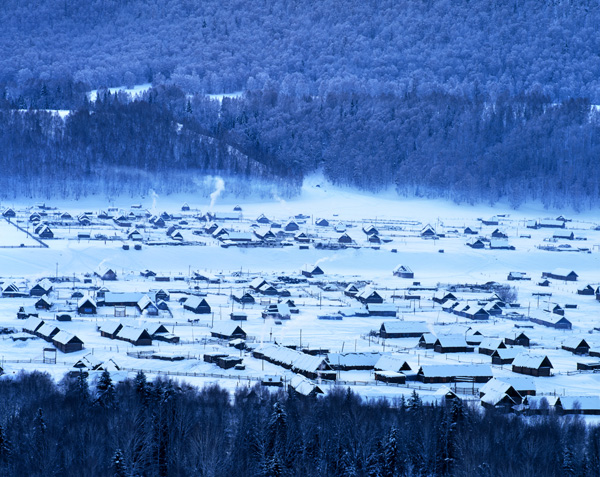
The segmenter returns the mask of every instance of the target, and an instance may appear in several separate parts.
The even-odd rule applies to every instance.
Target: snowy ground
[[[257,296],[257,304],[244,307],[249,321],[240,323],[255,345],[269,341],[349,352],[357,351],[400,352],[409,363],[490,363],[490,357],[476,353],[440,354],[416,348],[417,339],[369,340],[366,334],[392,318],[370,317],[346,317],[340,321],[318,320],[317,316],[359,306],[357,301],[342,294],[344,283],[368,282],[390,303],[397,305],[399,319],[426,321],[434,334],[465,333],[470,326],[489,338],[514,335],[516,322],[499,318],[479,323],[444,312],[431,301],[434,291],[422,291],[418,304],[395,298],[416,280],[426,287],[494,281],[518,287],[519,313],[541,312],[548,302],[577,305],[577,309],[567,309],[565,316],[574,324],[571,331],[557,330],[526,322],[534,328],[523,329],[532,340],[534,351],[547,355],[554,366],[554,377],[535,379],[538,393],[598,394],[600,373],[574,373],[578,358],[559,347],[570,336],[583,336],[591,345],[600,347],[599,321],[600,303],[591,296],[579,296],[576,291],[589,283],[596,288],[600,282],[600,232],[593,229],[600,221],[598,210],[577,214],[570,211],[547,211],[533,204],[516,212],[507,207],[459,206],[439,200],[399,199],[390,194],[375,196],[333,187],[318,179],[308,180],[300,197],[294,200],[244,202],[220,199],[218,192],[209,200],[191,197],[151,197],[135,200],[114,198],[110,204],[95,198],[74,202],[57,201],[46,205],[57,209],[46,211],[56,238],[45,241],[50,248],[0,248],[0,287],[13,282],[26,290],[42,277],[73,277],[77,280],[58,284],[50,297],[55,306],[39,316],[52,321],[59,310],[72,310],[76,301],[70,295],[80,289],[89,294],[82,278],[111,267],[118,273],[118,282],[104,282],[92,276],[92,286],[106,286],[112,291],[135,291],[147,293],[163,288],[171,291],[171,315],[164,313],[157,318],[143,317],[128,308],[128,318],[117,318],[112,307],[100,307],[97,317],[75,316],[72,322],[53,322],[62,329],[72,332],[84,341],[84,350],[68,354],[58,353],[56,364],[42,364],[46,341],[13,342],[9,335],[0,335],[0,356],[6,374],[35,369],[45,370],[58,379],[88,352],[104,360],[111,358],[130,373],[142,368],[150,374],[167,373],[195,384],[216,382],[230,389],[254,383],[267,373],[291,377],[292,372],[244,354],[245,371],[224,370],[202,361],[203,352],[225,350],[234,356],[241,353],[210,337],[210,326],[216,322],[229,320],[229,312],[242,309],[230,299],[230,294],[248,290],[249,281],[257,276],[288,290],[301,312],[280,325],[260,317],[268,298]],[[195,218],[207,211],[230,213],[239,203],[244,219],[220,224],[230,231],[251,231],[255,219],[262,213],[281,224],[301,213],[309,218],[298,220],[301,229],[325,242],[340,236],[332,227],[342,221],[357,247],[338,250],[300,249],[297,244],[278,248],[224,248],[209,235],[192,233],[205,227]],[[90,227],[80,228],[75,220],[58,221],[57,214],[67,211],[74,217],[88,211],[93,217],[110,205],[126,213],[147,209],[154,214],[167,213],[179,215],[174,223],[185,220],[180,229],[185,245],[173,245],[163,229],[153,228],[146,217],[135,221],[144,239],[141,250],[123,250],[126,230],[108,221],[93,220]],[[96,328],[116,319],[137,326],[159,320],[183,340],[179,345],[156,342],[152,347],[133,347],[126,343],[101,337]],[[411,387],[376,385],[371,371],[340,372],[338,378],[365,396],[397,396],[411,392],[418,385],[425,394],[438,388],[411,382]],[[484,238],[497,228],[506,233],[514,250],[475,250],[464,245],[471,237],[462,234],[465,226],[476,228]],[[561,216],[568,217],[567,229],[583,240],[550,242],[554,229],[526,229],[527,221]],[[22,322],[15,317],[19,306],[33,306],[35,298],[0,298],[0,326],[21,329]],[[326,273],[319,281],[329,285],[330,292],[311,279],[307,284],[279,285],[277,276],[295,276],[318,264]],[[199,291],[206,292],[213,315],[194,315],[179,304],[178,299]],[[5,222],[0,220],[0,246],[35,245],[35,241]],[[553,280],[549,288],[538,287],[542,272],[565,267],[580,275],[575,284]],[[1,204],[0,209],[11,206],[19,213],[14,222],[31,231],[28,216],[39,209],[26,201]],[[139,348],[184,355],[186,359],[173,362],[127,356]],[[362,227],[373,223],[387,242],[377,248],[368,243]],[[392,271],[399,263],[413,268],[415,280],[392,277]],[[193,282],[188,279],[194,271],[220,276],[220,283]],[[420,238],[419,233],[427,223],[446,236],[436,240]],[[165,284],[139,275],[146,268],[171,279]],[[506,282],[510,271],[526,272],[531,281]],[[502,215],[499,226],[484,226],[479,219]],[[493,367],[494,376],[514,375],[509,366]],[[100,240],[78,239],[78,233],[85,231],[106,237]],[[561,252],[538,249],[539,245],[570,245]],[[315,225],[316,218],[327,218],[332,226],[322,228]],[[183,202],[190,204],[191,212],[180,212]],[[551,291],[550,299],[531,294]]]

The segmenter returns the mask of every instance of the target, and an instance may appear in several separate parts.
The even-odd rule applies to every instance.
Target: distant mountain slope
[[[70,0],[6,0],[0,14],[0,82],[24,84],[30,79],[55,80],[70,76],[93,87],[140,83],[170,78],[187,91],[213,93],[260,88],[273,81],[289,94],[320,94],[331,89],[338,92],[403,92],[416,88],[421,92],[436,90],[472,96],[480,91],[493,97],[506,90],[510,95],[536,90],[556,100],[584,96],[600,103],[600,37],[597,33],[600,15],[597,1],[516,0],[499,2],[494,0],[421,0],[323,1],[296,0],[224,1],[218,0],[97,0],[83,3]]]

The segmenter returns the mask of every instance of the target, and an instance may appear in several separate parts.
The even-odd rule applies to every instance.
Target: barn
[[[77,310],[79,314],[97,314],[97,307],[96,303],[92,298],[88,297],[83,297],[78,300]]]
[[[383,297],[376,291],[370,288],[366,288],[355,296],[360,302],[364,304],[379,303],[383,303]]]
[[[434,351],[440,353],[450,353],[469,352],[473,352],[474,348],[467,345],[465,337],[462,335],[441,335],[436,341],[434,345]]]
[[[144,329],[139,328],[131,326],[123,326],[117,333],[115,337],[117,339],[129,342],[135,346],[148,346],[152,345],[152,338],[150,334]]]
[[[60,331],[53,337],[52,342],[56,348],[64,353],[68,353],[83,350],[83,341],[76,336],[66,331]]]
[[[184,309],[192,312],[196,314],[211,314],[211,307],[204,298],[196,296],[190,296],[183,304]]]
[[[420,337],[424,334],[430,332],[426,322],[420,321],[406,321],[394,320],[396,321],[382,322],[379,332],[381,338],[401,338]]]
[[[393,304],[389,303],[368,303],[366,307],[370,316],[396,317],[398,310],[397,306]]]
[[[36,330],[35,334],[39,337],[49,342],[51,342],[55,335],[59,333],[60,329],[54,325],[45,322]]]
[[[479,346],[478,353],[483,354],[490,356],[497,350],[501,348],[506,348],[506,346],[502,339],[492,338],[487,338],[482,340]]]
[[[290,383],[288,386],[288,389],[296,394],[305,398],[313,398],[324,393],[320,387],[304,377],[302,376],[296,375],[291,378]]]
[[[99,330],[102,337],[104,337],[112,339],[116,339],[119,332],[123,326],[121,323],[109,322],[101,326]]]
[[[516,332],[513,336],[504,338],[505,344],[513,346],[520,346],[529,347],[530,345],[530,340],[528,336],[524,333],[520,332],[517,336]]]
[[[393,276],[410,279],[414,278],[414,274],[412,270],[408,266],[404,265],[398,265],[393,271]]]
[[[52,308],[52,303],[46,295],[44,295],[37,300],[34,305],[36,309],[50,310],[51,306]]]
[[[512,364],[512,371],[516,373],[539,377],[544,376],[550,376],[553,367],[547,356],[541,355],[531,355],[526,353],[522,353],[515,358]]]
[[[406,380],[406,376],[402,373],[391,371],[376,371],[374,374],[375,381],[383,382],[389,384],[405,384]]]
[[[250,293],[246,292],[245,293],[241,295],[237,294],[232,294],[231,298],[236,302],[238,303],[245,304],[253,304],[255,303],[255,299]]]
[[[491,354],[492,364],[499,365],[503,365],[512,364],[516,356],[520,354],[522,350],[515,348],[500,348],[496,350]]]
[[[424,333],[419,339],[419,341],[418,346],[425,349],[433,349],[437,340],[437,338],[434,334],[430,333]]]
[[[428,384],[443,383],[462,382],[485,383],[492,379],[493,375],[491,366],[483,364],[466,364],[437,365],[422,365],[417,372],[417,379],[422,382]]]
[[[561,348],[568,351],[578,355],[588,355],[590,348],[590,346],[584,338],[574,336],[568,339],[563,342]]]
[[[108,269],[102,273],[98,274],[103,281],[113,281],[117,280],[117,275],[115,271],[111,269]]]
[[[216,338],[223,339],[246,339],[247,336],[245,331],[238,325],[234,323],[228,322],[223,322],[219,323],[215,323],[211,331],[211,336]]]
[[[31,288],[29,292],[30,296],[36,296],[40,297],[47,294],[52,291],[53,287],[52,283],[47,279],[43,279]]]
[[[574,271],[567,269],[562,268],[558,268],[550,272],[542,272],[542,278],[547,278],[568,281],[577,281],[578,275]]]

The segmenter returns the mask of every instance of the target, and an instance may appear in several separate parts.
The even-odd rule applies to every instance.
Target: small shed
[[[413,279],[414,277],[414,272],[408,266],[404,265],[398,265],[393,271],[393,275],[397,277],[404,278]]]

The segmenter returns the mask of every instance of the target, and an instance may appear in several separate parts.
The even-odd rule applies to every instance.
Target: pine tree
[[[10,441],[8,440],[4,426],[0,425],[0,464],[5,464],[9,462],[12,454],[12,450]]]
[[[77,397],[80,404],[84,404],[88,402],[90,398],[89,384],[88,383],[86,374],[81,370],[80,370],[77,376],[76,381],[76,387]]]
[[[100,406],[104,408],[110,409],[115,406],[115,399],[116,399],[114,386],[109,372],[106,370],[104,370],[100,378],[96,387],[97,392],[95,404]]]
[[[147,380],[146,376],[142,371],[138,371],[134,379],[134,388],[138,396],[143,404],[147,404],[149,399],[150,390],[150,386]]]
[[[567,477],[571,477],[577,475],[573,453],[570,446],[566,446],[563,451],[562,468],[562,476]]]
[[[381,441],[378,440],[375,444],[374,448],[370,454],[367,460],[367,473],[368,477],[382,477],[383,473],[383,469],[384,451]]]
[[[112,459],[112,468],[114,477],[127,477],[127,467],[124,461],[123,453],[121,449],[117,449]]]
[[[383,466],[382,477],[394,477],[396,474],[396,470],[398,466],[398,459],[399,455],[398,448],[397,435],[397,431],[394,426],[390,431],[389,435],[384,447],[383,458]]]

